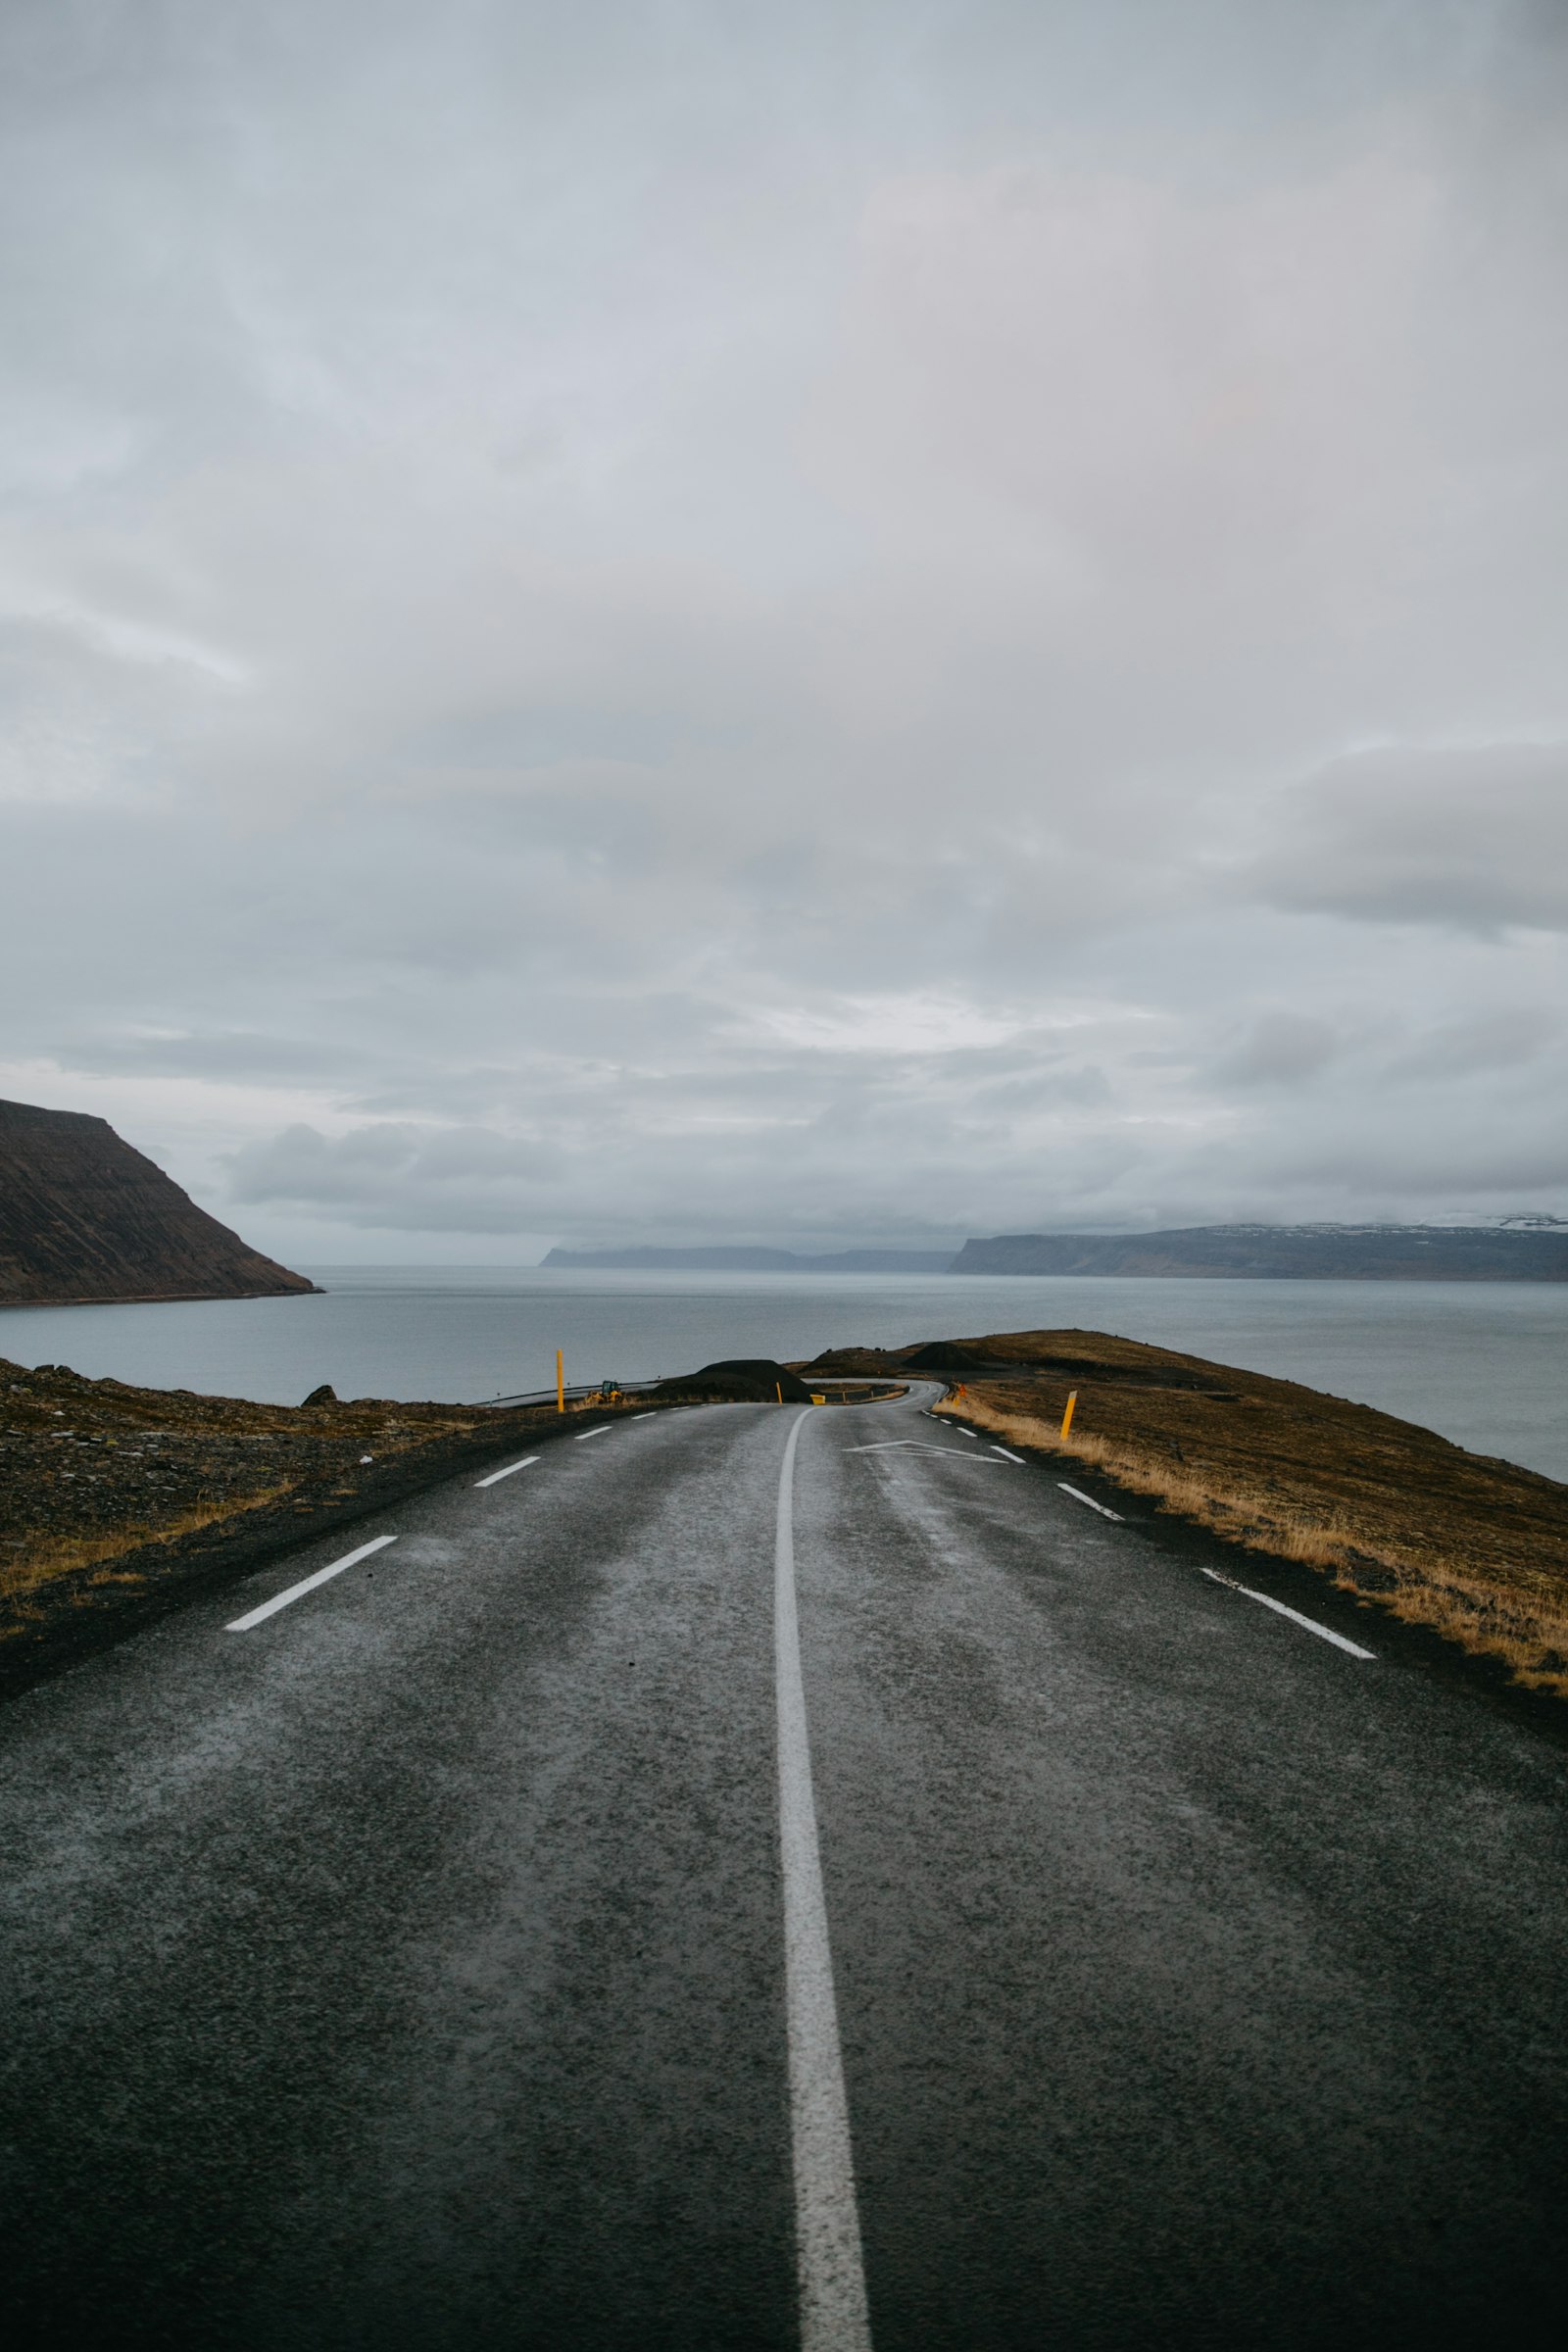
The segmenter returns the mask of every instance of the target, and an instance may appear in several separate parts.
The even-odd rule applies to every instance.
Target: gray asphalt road
[[[1013,1463],[905,1406],[827,1411],[724,1406],[619,1423],[489,1487],[448,1487],[353,1533],[397,1540],[245,1631],[224,1628],[343,1552],[330,1538],[10,1703],[3,1715],[6,2265],[0,2298],[20,2342],[240,2347],[1324,2347],[1559,2341],[1568,2230],[1564,1749],[1524,1722],[1424,1670],[1332,1593],[1303,1615],[1381,1654],[1363,1659],[1202,1573],[1199,1554],[1073,1501],[1044,1465]],[[797,1425],[792,1544],[779,1545],[781,1466]],[[791,1717],[788,1610],[797,1602],[804,1724]]]

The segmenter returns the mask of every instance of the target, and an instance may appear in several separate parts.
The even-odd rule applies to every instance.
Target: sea
[[[1082,1328],[1147,1341],[1333,1393],[1429,1427],[1463,1446],[1568,1481],[1568,1285],[980,1276],[741,1274],[505,1267],[357,1267],[307,1268],[323,1294],[260,1300],[0,1308],[0,1356],[28,1367],[59,1362],[89,1376],[291,1404],[324,1382],[340,1396],[480,1402],[547,1388],[561,1348],[568,1382],[633,1381],[683,1372],[723,1357],[802,1358],[846,1344],[890,1346],[1013,1330]]]

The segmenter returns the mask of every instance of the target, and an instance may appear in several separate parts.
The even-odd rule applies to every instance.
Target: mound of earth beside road
[[[62,1366],[24,1367],[0,1359],[0,1684],[14,1684],[161,1609],[195,1583],[250,1568],[269,1555],[513,1448],[536,1443],[561,1423],[553,1402],[505,1409],[331,1397],[295,1408],[86,1379]],[[587,1399],[567,1406],[567,1415],[618,1409]]]
[[[807,1382],[849,1376],[898,1378],[925,1371],[948,1381],[964,1418],[1016,1444],[1096,1468],[1126,1491],[1248,1548],[1310,1565],[1406,1621],[1430,1627],[1471,1652],[1501,1659],[1526,1686],[1568,1696],[1568,1487],[1499,1459],[1473,1454],[1422,1427],[1301,1386],[1101,1333],[1055,1330],[989,1335],[900,1349],[835,1348],[797,1368]],[[1069,1438],[1058,1433],[1069,1394],[1078,1399]]]
[[[649,1393],[656,1400],[666,1402],[810,1402],[811,1393],[792,1369],[771,1359],[725,1359],[710,1364],[689,1375],[678,1376],[662,1381]]]

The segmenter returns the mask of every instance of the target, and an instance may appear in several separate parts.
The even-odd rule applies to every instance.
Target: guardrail
[[[492,1396],[472,1401],[476,1407],[496,1407],[556,1401],[558,1393],[554,1383],[534,1391]],[[578,1400],[602,1395],[602,1383],[565,1384],[563,1393],[567,1400]],[[616,1384],[620,1394],[629,1395],[645,1393],[659,1385],[659,1381],[663,1375],[651,1379],[624,1381]]]
[[[830,1376],[825,1380],[818,1378],[812,1386],[831,1402],[873,1401],[904,1393],[908,1384],[903,1381],[879,1381],[869,1378]],[[558,1393],[555,1384],[537,1390],[471,1400],[475,1409],[556,1402]],[[621,1382],[615,1384],[617,1394],[629,1396],[649,1393],[666,1380],[680,1376],[661,1375]],[[566,1384],[561,1393],[566,1400],[578,1401],[603,1395],[603,1384]]]

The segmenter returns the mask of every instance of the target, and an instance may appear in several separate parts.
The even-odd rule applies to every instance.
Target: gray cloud
[[[1389,1064],[1391,1077],[1447,1082],[1506,1072],[1519,1065],[1537,1062],[1563,1041],[1564,1020],[1546,1006],[1526,1004],[1502,1008],[1474,1017],[1451,1021],[1427,1032]]]
[[[1325,909],[1354,918],[1450,925],[1491,933],[1505,925],[1568,929],[1568,742],[1437,750],[1387,750],[1343,760],[1283,797],[1276,836],[1248,877],[1259,893],[1281,906]]]
[[[0,632],[3,1092],[99,1110],[282,1253],[561,1238],[918,1239],[1044,1223],[1568,1207],[1560,1136],[1568,686],[1560,664],[1568,473],[1561,18],[1530,7],[1009,5],[720,10],[275,7],[256,15],[19,0],[0,24],[7,318]]]
[[[242,1148],[229,1157],[231,1196],[240,1203],[281,1204],[313,1213],[331,1212],[352,1227],[503,1234],[529,1226],[541,1179],[559,1179],[563,1172],[561,1152],[475,1128],[382,1123],[352,1128],[333,1139],[303,1123]]]
[[[1260,1016],[1244,1038],[1214,1067],[1217,1080],[1241,1086],[1293,1083],[1313,1077],[1334,1058],[1339,1043],[1335,1031],[1325,1021],[1287,1012],[1271,1012]]]

